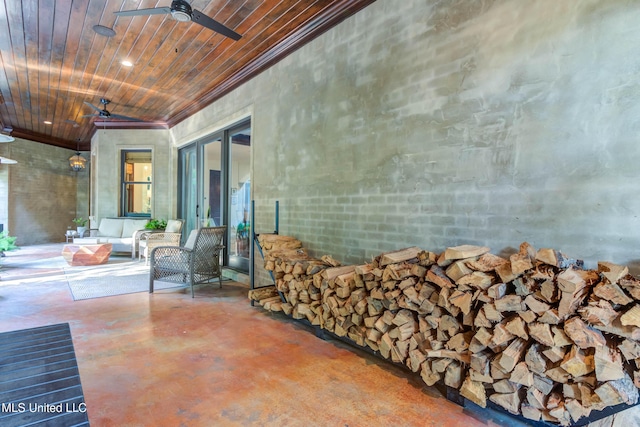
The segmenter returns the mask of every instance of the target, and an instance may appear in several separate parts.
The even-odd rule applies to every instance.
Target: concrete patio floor
[[[220,290],[217,285],[197,288],[194,300],[184,289],[132,294],[77,301],[73,300],[62,269],[66,266],[60,256],[62,243],[27,247],[9,253],[0,261],[5,267],[0,272],[0,332],[68,322],[71,329],[91,426],[472,426],[525,425],[508,416],[468,404],[466,409],[448,401],[434,388],[426,387],[417,376],[338,341],[319,339],[309,327],[249,305],[246,285],[227,281]]]

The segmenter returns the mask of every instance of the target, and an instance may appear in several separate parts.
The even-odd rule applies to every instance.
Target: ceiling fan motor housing
[[[191,21],[192,13],[192,9],[188,2],[183,0],[174,0],[171,5],[171,14],[173,18],[177,21],[182,22],[186,22]]]

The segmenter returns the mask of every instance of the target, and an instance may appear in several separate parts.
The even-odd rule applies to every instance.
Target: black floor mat
[[[66,323],[16,331],[0,333],[0,426],[6,427],[29,426],[54,426],[58,427],[89,426],[85,403],[69,326]]]

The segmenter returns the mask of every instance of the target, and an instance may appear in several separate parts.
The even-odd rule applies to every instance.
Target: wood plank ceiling
[[[239,41],[232,40],[193,22],[178,22],[169,15],[135,16],[116,16],[115,11],[171,6],[170,0],[3,0],[0,5],[0,131],[11,128],[13,136],[67,148],[87,150],[96,127],[127,128],[170,128],[203,108],[320,34],[376,0],[192,0],[191,6],[242,35]],[[147,123],[83,116],[98,113],[84,101],[101,108],[100,98],[112,100],[107,109],[112,113],[140,119]],[[111,28],[117,33],[111,37],[98,34],[93,29],[95,25]],[[133,67],[123,66],[122,60],[132,61]]]

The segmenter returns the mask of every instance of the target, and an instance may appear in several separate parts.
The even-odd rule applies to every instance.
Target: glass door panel
[[[201,175],[203,180],[202,197],[202,204],[203,208],[202,217],[202,226],[216,226],[223,225],[223,219],[222,214],[224,205],[223,200],[222,151],[222,137],[220,136],[202,145],[203,170]]]
[[[251,233],[250,214],[251,186],[250,178],[251,174],[250,164],[251,144],[251,130],[249,125],[229,130],[229,147],[230,151],[229,164],[229,232],[228,239],[229,257],[228,266],[248,272],[249,266],[249,254]]]

